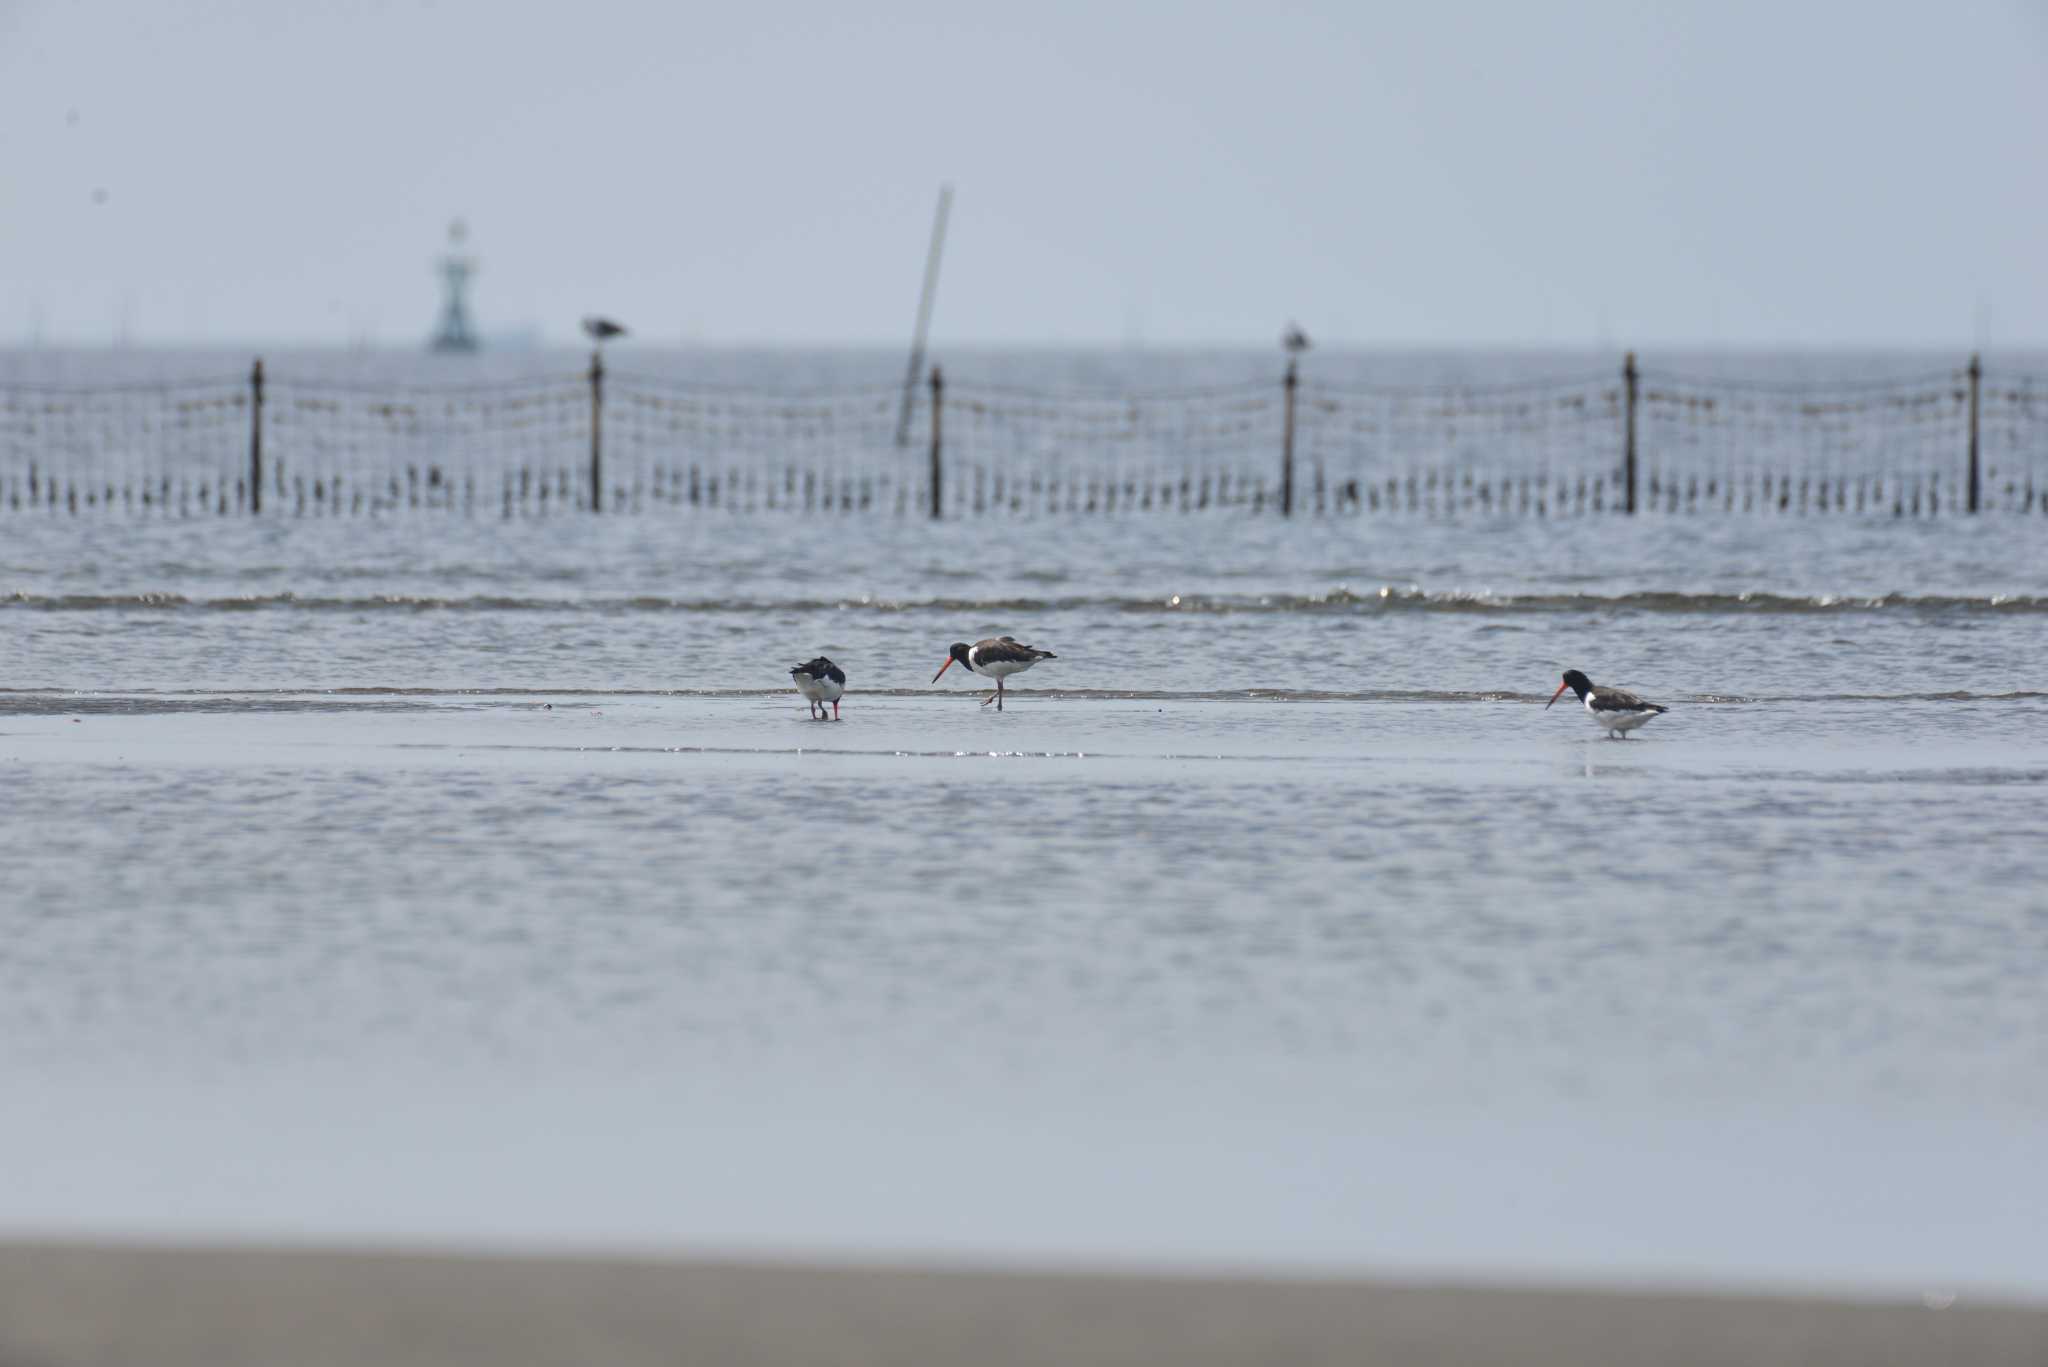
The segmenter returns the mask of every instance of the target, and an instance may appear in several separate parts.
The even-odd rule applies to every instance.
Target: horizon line
[[[1923,353],[1952,351],[1982,354],[2048,351],[2048,338],[1993,342],[1946,339],[1703,339],[1666,337],[1633,340],[1469,339],[1450,340],[1340,339],[1315,343],[1312,352],[1534,352],[1622,355],[1630,351]],[[437,355],[426,338],[413,342],[373,339],[293,338],[289,337],[212,339],[151,337],[120,340],[51,338],[0,340],[0,353],[29,354],[40,352],[110,353],[186,351],[235,352],[286,351]],[[1277,341],[1199,339],[1134,341],[1111,338],[980,339],[930,345],[928,352],[1077,351],[1120,353],[1285,353]],[[641,338],[609,343],[607,352],[821,351],[901,353],[907,344],[897,339],[716,338]],[[487,339],[474,353],[453,353],[454,359],[478,355],[589,351],[591,346],[571,339],[504,334],[496,346]]]

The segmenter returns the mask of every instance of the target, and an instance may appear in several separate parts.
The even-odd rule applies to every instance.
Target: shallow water
[[[0,1075],[23,1122],[0,1133],[0,1228],[621,1246],[793,1248],[1915,1288],[1961,1285],[2047,1296],[2048,982],[2048,541],[2034,523],[1735,517],[1582,522],[1297,521],[1228,516],[921,525],[887,518],[145,523],[11,518],[0,541],[0,764],[9,812],[0,865]],[[941,664],[948,642],[996,633],[1055,650],[998,715]],[[1629,742],[1604,741],[1576,708],[1541,706],[1569,665],[1673,706]],[[841,722],[810,723],[785,671],[822,650],[852,676]]]

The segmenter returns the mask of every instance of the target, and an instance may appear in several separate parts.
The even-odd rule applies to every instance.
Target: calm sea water
[[[690,517],[178,523],[9,516],[0,526],[0,1073],[15,1121],[0,1132],[0,1230],[898,1253],[2048,1293],[2048,840],[2048,534],[2038,519],[1907,521],[1770,516],[1534,521],[1143,516],[931,525],[888,518]],[[931,685],[949,643],[995,633],[1054,649],[998,716],[955,671]],[[1541,705],[1570,666],[1673,706],[1629,743],[1602,740],[1580,710]],[[822,650],[852,676],[841,723],[810,723],[785,671]],[[1052,355],[1047,373],[1087,373],[1101,358]]]

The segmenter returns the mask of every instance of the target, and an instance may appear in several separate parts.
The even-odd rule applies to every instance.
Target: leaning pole
[[[950,184],[942,184],[933,225],[899,419],[896,443],[899,447],[907,446],[916,389],[923,366],[930,318],[933,306],[947,222],[953,193]]]

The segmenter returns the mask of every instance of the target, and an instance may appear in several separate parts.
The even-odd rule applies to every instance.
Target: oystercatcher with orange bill
[[[1641,726],[1668,710],[1665,706],[1649,702],[1633,693],[1612,687],[1594,685],[1582,671],[1565,670],[1560,686],[1546,706],[1546,711],[1568,687],[1572,689],[1596,724],[1612,738],[1626,739],[1628,732]]]
[[[812,719],[825,720],[824,704],[829,702],[832,706],[831,720],[838,720],[839,701],[843,694],[846,678],[845,673],[828,658],[821,656],[791,669],[790,674],[798,690],[810,703]]]
[[[1008,636],[981,640],[971,646],[965,643],[955,643],[950,647],[948,659],[933,677],[934,684],[955,661],[965,665],[971,672],[996,679],[997,689],[982,704],[995,703],[999,711],[1003,710],[1004,682],[1006,678],[1030,668],[1041,660],[1058,658],[1054,653],[1023,645]]]

